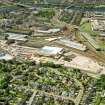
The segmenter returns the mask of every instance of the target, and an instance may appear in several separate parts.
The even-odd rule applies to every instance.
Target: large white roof
[[[41,51],[43,53],[51,55],[55,55],[61,52],[63,48],[55,47],[46,46],[42,48]]]

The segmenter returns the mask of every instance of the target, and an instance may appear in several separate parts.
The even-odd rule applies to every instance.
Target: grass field
[[[98,5],[100,6],[96,6],[96,8],[105,8],[105,5]]]
[[[80,30],[84,32],[86,32],[90,34],[93,34],[93,32],[91,28],[91,23],[89,22],[85,22],[87,23],[83,23],[80,27]]]
[[[96,33],[92,31],[91,24],[90,22],[86,22],[84,23],[80,26],[80,30],[83,32],[85,32],[91,35],[93,38],[99,45],[102,49],[105,49],[105,42],[104,42],[99,39],[99,35]]]

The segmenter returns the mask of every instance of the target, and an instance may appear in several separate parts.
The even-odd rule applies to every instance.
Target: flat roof
[[[26,37],[28,36],[23,34],[9,33],[5,33],[10,36],[7,38],[10,39],[18,40],[22,41],[26,41],[28,39]]]
[[[47,46],[45,46],[39,50],[41,51],[39,52],[50,55],[55,55],[59,53],[63,50],[63,48],[55,47]]]
[[[59,44],[65,45],[65,46],[73,48],[84,51],[85,49],[86,51],[86,46],[85,46],[82,44],[76,42],[70,41],[71,40],[61,38],[61,39],[56,40],[55,42],[57,42]]]

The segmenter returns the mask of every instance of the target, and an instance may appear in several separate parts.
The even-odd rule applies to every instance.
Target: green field
[[[98,34],[92,31],[91,24],[90,22],[86,22],[84,23],[80,26],[80,30],[83,32],[85,32],[91,35],[93,38],[99,45],[102,49],[105,49],[105,41],[100,40],[100,38]]]
[[[98,5],[100,6],[96,6],[96,8],[105,8],[105,5]]]
[[[82,32],[86,32],[90,34],[93,34],[93,32],[91,28],[91,23],[89,22],[85,22],[87,23],[83,23],[80,27],[80,29]]]

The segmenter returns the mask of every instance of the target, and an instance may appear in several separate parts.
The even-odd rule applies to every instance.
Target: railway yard
[[[20,2],[14,1],[16,0],[10,1],[5,2],[0,2],[0,62],[0,66],[5,73],[6,68],[8,69],[11,77],[9,82],[10,94],[11,96],[8,102],[7,101],[3,104],[4,98],[2,100],[0,97],[0,105],[15,105],[105,105],[105,102],[103,102],[105,96],[101,97],[104,91],[97,89],[98,87],[96,79],[100,77],[101,75],[105,75],[105,27],[105,11],[102,10],[97,6],[98,9],[91,11],[92,8],[84,10],[84,7],[77,10],[79,7],[69,6],[69,4],[66,8],[67,3],[62,1],[62,5],[56,6],[59,4],[50,6],[46,4],[40,3],[40,0],[19,0]],[[98,95],[100,98],[100,104],[96,104]],[[95,96],[94,97],[91,93],[92,90],[93,92]],[[7,76],[4,76],[3,82]],[[49,2],[49,0],[45,0],[45,2]],[[0,71],[2,78],[2,72]],[[3,90],[2,94],[5,93]],[[72,1],[69,2],[72,4]]]

